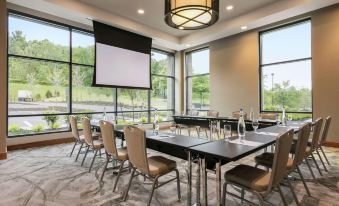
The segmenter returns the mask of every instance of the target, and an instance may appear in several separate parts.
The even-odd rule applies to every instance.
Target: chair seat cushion
[[[85,138],[84,135],[80,135],[79,138],[81,142],[85,142]]]
[[[165,174],[176,168],[176,162],[174,161],[161,156],[152,156],[148,158],[149,167],[149,171],[151,176],[155,176]]]
[[[255,190],[259,192],[262,192],[268,189],[271,173],[264,170],[247,165],[239,165],[225,173],[225,180],[229,182],[244,186],[245,187]]]
[[[118,160],[127,160],[129,159],[128,156],[127,148],[125,147],[121,148],[117,148],[118,158]]]
[[[104,147],[104,145],[102,141],[100,140],[93,140],[93,145],[95,149],[100,149]]]
[[[274,158],[274,153],[265,152],[255,157],[255,160],[256,164],[264,166],[270,168],[272,167]],[[292,168],[293,164],[293,160],[292,158],[288,158],[287,167],[288,171],[289,170]]]

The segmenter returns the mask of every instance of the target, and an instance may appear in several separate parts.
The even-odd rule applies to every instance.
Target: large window
[[[186,109],[188,113],[194,110],[200,111],[201,114],[209,110],[209,99],[210,95],[209,86],[209,48],[205,48],[186,53],[186,90],[187,88],[186,95]]]
[[[158,109],[162,121],[169,121],[174,112],[174,54],[152,49],[152,73],[153,91],[109,88],[92,87],[92,83],[94,68],[94,37],[92,33],[68,26],[43,20],[12,13],[9,16],[8,49],[8,71],[9,75],[8,88],[8,137],[65,131],[69,131],[68,115],[75,114],[81,116],[85,115],[93,119],[100,119],[105,110],[108,118],[122,124],[147,123],[151,121],[154,109]]]
[[[280,112],[284,107],[288,113],[294,113],[294,119],[301,118],[310,117],[312,112],[312,91],[311,68],[311,20],[307,20],[266,31],[260,33],[260,56],[261,84],[261,111],[266,112]]]

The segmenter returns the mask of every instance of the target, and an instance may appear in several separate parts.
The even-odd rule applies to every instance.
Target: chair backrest
[[[296,144],[295,153],[293,161],[293,166],[290,170],[294,170],[296,166],[301,164],[306,155],[306,151],[307,145],[311,130],[311,123],[307,123],[303,125],[302,125],[299,130],[297,143]]]
[[[215,110],[210,110],[207,112],[207,116],[210,117],[216,117],[216,119],[219,115],[219,112]]]
[[[261,113],[260,116],[261,119],[276,120],[277,120],[278,114],[276,113]]]
[[[116,145],[116,139],[114,129],[114,125],[111,123],[107,121],[101,121],[99,122],[100,126],[101,134],[102,137],[105,150],[105,151],[116,159],[118,159],[119,158]]]
[[[91,128],[90,121],[87,117],[83,117],[82,119],[83,133],[85,141],[87,144],[93,146],[93,141]]]
[[[322,132],[321,138],[320,140],[320,144],[323,145],[326,141],[328,134],[329,128],[331,123],[332,117],[330,116],[328,116],[325,120],[324,126]]]
[[[323,124],[323,119],[321,118],[317,118],[314,124],[313,131],[312,141],[311,146],[311,151],[313,151],[318,147],[319,143],[320,135],[321,135],[321,131]]]
[[[199,116],[199,111],[195,110],[191,110],[190,113],[191,116]]]
[[[232,117],[238,119],[240,118],[240,111],[236,111],[232,112]],[[243,115],[244,119],[247,119],[247,114],[244,110],[243,112]]]
[[[147,156],[146,145],[145,130],[142,130],[144,129],[133,126],[128,126],[124,128],[124,134],[126,141],[128,154],[129,158],[129,162],[140,171],[145,174],[149,174],[149,168]]]
[[[77,120],[76,116],[72,115],[69,116],[69,120],[71,127],[71,129],[73,137],[77,139],[78,141],[79,139],[79,133],[77,124]]]
[[[287,167],[286,167],[289,156],[289,154],[291,147],[293,139],[294,131],[290,130],[280,135],[279,136],[276,141],[276,150],[274,156],[273,164],[272,167],[272,171],[270,179],[269,190],[270,190],[276,187],[286,175]]]

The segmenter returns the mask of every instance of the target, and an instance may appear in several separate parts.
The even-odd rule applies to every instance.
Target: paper
[[[255,132],[255,134],[265,135],[270,136],[278,136],[279,134],[280,133],[266,132]]]
[[[241,140],[237,139],[235,140],[230,141],[230,143],[239,144],[253,147],[257,147],[263,144],[264,143],[251,141],[245,140]]]
[[[158,135],[150,136],[149,138],[156,139],[160,140],[158,139],[164,139],[176,137],[172,135],[160,134]]]

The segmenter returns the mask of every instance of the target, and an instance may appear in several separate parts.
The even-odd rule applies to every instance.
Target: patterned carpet
[[[7,160],[0,161],[0,205],[12,206],[21,205],[30,205],[35,206],[46,205],[50,206],[67,205],[129,205],[133,206],[146,205],[151,187],[150,183],[144,181],[142,177],[135,178],[132,184],[129,195],[128,201],[122,202],[121,197],[128,180],[129,174],[124,174],[118,184],[116,192],[112,193],[114,177],[111,170],[107,172],[104,178],[104,183],[100,183],[99,180],[105,158],[106,157],[98,158],[91,173],[88,173],[88,168],[93,154],[89,154],[84,166],[80,168],[80,161],[74,163],[75,155],[70,158],[69,155],[73,144],[62,144],[60,145],[13,151],[9,152]],[[324,176],[320,176],[318,172],[312,164],[314,172],[317,177],[315,182],[311,177],[309,171],[305,165],[301,167],[313,197],[308,197],[301,181],[295,180],[293,183],[299,199],[303,205],[339,205],[339,149],[329,148],[325,148],[331,163],[328,173],[324,172]],[[180,173],[182,196],[181,202],[177,200],[176,189],[176,183],[173,182],[156,190],[153,198],[152,205],[186,205],[187,195],[187,172],[186,174],[187,161],[169,157],[177,161]],[[209,205],[215,205],[215,191],[214,172],[209,172],[208,177]],[[240,163],[253,165],[253,155],[245,158],[237,162],[231,163],[223,166],[223,172],[231,168]],[[283,205],[278,192],[274,192],[266,199],[275,205]],[[282,187],[285,195],[290,205],[296,205],[288,188]],[[240,205],[245,204],[228,196],[227,205]],[[256,198],[251,195],[246,193],[246,198],[257,202]],[[150,155],[158,154],[157,152],[149,150]],[[193,199],[195,199],[195,188],[193,188]],[[171,177],[164,177],[163,181]]]

